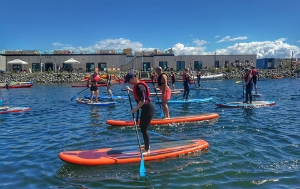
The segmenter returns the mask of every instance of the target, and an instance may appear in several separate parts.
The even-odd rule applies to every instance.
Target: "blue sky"
[[[290,58],[293,50],[294,57],[300,58],[300,0],[294,0],[167,0],[153,0],[149,1],[141,0],[61,0],[1,0],[0,49],[2,53],[6,50],[38,50],[42,52],[52,52],[52,50],[67,49],[76,51],[91,52],[98,50],[118,49],[131,48],[135,51],[151,51],[155,49],[163,51],[172,47],[176,55],[195,54],[249,54],[257,54],[258,58],[269,57]]]

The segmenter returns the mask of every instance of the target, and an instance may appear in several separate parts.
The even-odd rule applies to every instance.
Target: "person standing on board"
[[[160,67],[159,66],[156,70],[156,71],[158,75],[157,80],[157,84],[158,84],[157,88],[159,88],[161,92],[161,97],[162,107],[164,114],[164,119],[170,119],[169,110],[167,103],[170,100],[171,96],[171,91],[168,85],[168,76],[164,73],[162,72],[162,68]]]
[[[190,81],[189,68],[185,68],[185,71],[182,76],[184,89],[183,98],[183,100],[188,100],[188,96],[190,91],[190,85],[191,87]]]
[[[131,111],[132,114],[138,111],[141,109],[140,123],[139,126],[143,135],[144,143],[143,152],[142,152],[144,156],[146,156],[150,155],[150,141],[148,132],[148,128],[152,119],[154,115],[154,106],[151,101],[150,95],[150,91],[146,83],[142,81],[138,81],[140,80],[132,73],[128,73],[125,78],[124,84],[125,83],[129,83],[133,86],[131,90],[128,86],[127,89],[133,93],[134,98],[137,103],[137,106],[133,109]],[[138,116],[135,118],[138,119]]]
[[[200,70],[198,70],[197,75],[197,80],[199,89],[200,87],[200,82],[202,74]]]
[[[171,70],[171,75],[170,76],[172,84],[172,88],[175,89],[175,88],[176,74],[172,71]]]
[[[96,104],[98,101],[98,97],[99,93],[97,85],[98,80],[99,82],[98,69],[95,69],[94,73],[89,77],[88,82],[88,87],[89,87],[91,92],[90,93],[90,102],[93,103],[93,100],[94,92],[96,96],[95,97]]]
[[[257,82],[259,76],[258,72],[255,68],[255,66],[252,66],[252,73],[251,71],[252,74],[255,91],[255,93],[256,95],[258,91]]]
[[[250,101],[250,105],[252,102],[252,84],[253,86],[252,81],[252,76],[251,72],[249,68],[245,68],[245,73],[244,78],[243,78],[245,83],[244,86],[245,88],[246,86],[246,100],[242,103],[248,103],[248,98]]]
[[[112,92],[110,88],[111,88],[112,78],[112,77],[108,70],[106,70],[106,77],[107,81],[106,79],[107,88],[107,92],[108,92],[110,97],[114,96],[113,95]]]

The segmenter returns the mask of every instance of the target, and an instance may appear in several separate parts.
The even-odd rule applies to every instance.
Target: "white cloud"
[[[185,45],[181,43],[177,43],[171,47],[173,50],[175,55],[209,55],[214,53],[227,55],[250,54],[257,54],[257,58],[290,58],[292,50],[294,53],[294,57],[300,57],[300,48],[297,46],[291,45],[285,42],[286,41],[285,37],[274,41],[257,41],[246,43],[237,43],[231,46],[213,51],[207,51],[205,44],[209,43],[205,40],[195,39],[193,41],[193,45]],[[159,48],[149,47],[145,48],[141,42],[133,41],[128,39],[120,38],[118,39],[108,39],[100,41],[93,45],[86,47],[79,46],[79,47],[66,46],[62,46],[62,48],[74,51],[77,53],[82,52],[87,53],[91,53],[96,51],[94,50],[110,50],[114,49],[117,50],[121,50],[127,48],[132,48],[133,51],[152,51]],[[228,37],[232,40],[236,39]]]
[[[68,44],[64,44],[57,42],[55,42],[51,44],[52,46],[59,47],[71,46],[73,45]]]
[[[225,37],[215,43],[219,43],[229,41],[246,40],[247,38],[248,37],[244,36],[233,38],[229,37],[231,36],[227,36]]]
[[[216,35],[215,38],[218,38],[219,36],[220,35]]]
[[[294,55],[292,56],[296,57],[300,57],[300,48],[297,46],[291,45],[287,43],[283,42],[287,39],[283,38],[282,38],[274,41],[248,42],[250,43],[237,43],[231,46],[222,49],[218,49],[214,52],[207,52],[205,46],[184,46],[183,44],[179,43],[176,44],[172,47],[175,53],[175,55],[200,55],[198,54],[205,55],[214,54],[216,51],[216,54],[221,55],[219,54],[227,55],[250,54],[257,54],[257,58],[289,58],[291,57],[291,53],[293,50]]]

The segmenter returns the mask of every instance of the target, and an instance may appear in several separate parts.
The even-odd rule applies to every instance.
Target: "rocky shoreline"
[[[12,73],[0,74],[0,83],[3,83],[7,81],[24,82],[32,81],[35,83],[71,83],[82,82],[84,77],[91,73],[74,73],[62,72],[58,73],[48,72],[42,73]],[[295,78],[300,77],[299,70],[283,69],[258,69],[260,78],[271,78],[275,76],[282,76],[286,78]],[[244,73],[244,70],[230,69],[225,68],[223,69],[218,69],[202,70],[203,75],[223,74],[223,79],[240,79]],[[124,72],[115,72],[114,74],[117,76],[127,74]],[[178,75],[180,75],[184,72],[177,71],[177,78],[179,79]],[[104,72],[99,74],[105,74]]]

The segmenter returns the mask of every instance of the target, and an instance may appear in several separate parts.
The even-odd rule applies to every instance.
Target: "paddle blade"
[[[141,155],[140,170],[140,177],[145,177],[146,175],[146,170],[144,164],[144,158],[142,153]]]
[[[237,84],[241,82],[243,81],[236,81],[236,85]]]
[[[164,113],[162,109],[161,108],[161,113],[160,117],[163,118],[164,117]]]

